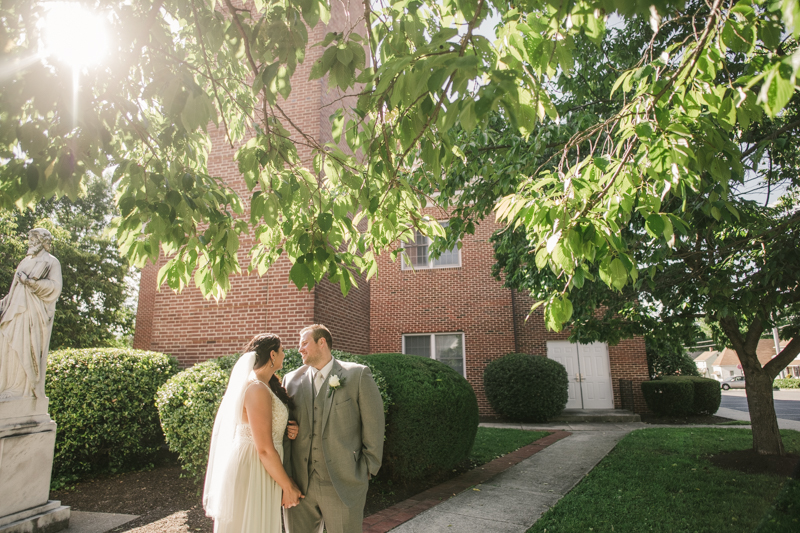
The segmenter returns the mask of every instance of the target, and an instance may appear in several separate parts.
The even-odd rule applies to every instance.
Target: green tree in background
[[[126,343],[125,338],[132,334],[134,313],[128,304],[129,288],[126,278],[130,270],[126,260],[119,255],[115,241],[102,233],[110,222],[115,209],[109,180],[93,178],[88,181],[87,194],[73,202],[66,198],[42,201],[33,211],[13,212],[0,212],[0,292],[4,295],[9,289],[16,267],[24,257],[27,250],[27,234],[30,229],[41,226],[47,228],[54,236],[52,253],[59,259],[62,268],[63,288],[56,309],[51,340],[51,349],[113,346]]]
[[[465,158],[458,131],[489,135],[496,112],[523,141],[542,163],[520,170],[522,179],[496,186],[503,194],[495,213],[527,243],[528,255],[508,254],[521,267],[552,274],[551,278],[528,276],[531,293],[543,302],[547,326],[560,330],[591,299],[609,301],[624,335],[642,326],[638,304],[666,309],[669,328],[702,314],[738,352],[747,377],[755,447],[761,453],[783,452],[767,382],[800,351],[799,323],[782,329],[796,339],[763,369],[754,356],[758,336],[782,315],[797,316],[797,210],[792,202],[764,208],[736,197],[751,174],[766,175],[770,188],[782,178],[794,180],[791,135],[798,124],[793,105],[800,62],[795,39],[800,35],[799,0],[714,0],[710,2],[615,0],[430,0],[365,2],[366,31],[329,32],[321,43],[309,43],[307,28],[329,21],[331,4],[325,0],[255,0],[238,9],[230,0],[83,1],[103,13],[111,38],[110,61],[80,70],[79,91],[73,95],[73,72],[50,55],[38,60],[48,2],[33,0],[0,4],[0,58],[4,67],[0,90],[0,207],[25,206],[56,194],[79,198],[87,176],[113,168],[120,216],[113,225],[122,252],[138,267],[167,254],[159,279],[178,291],[192,280],[206,296],[222,297],[241,267],[236,256],[242,232],[256,236],[249,267],[262,273],[285,251],[293,264],[290,275],[298,287],[311,287],[326,276],[347,292],[357,270],[371,277],[377,270],[376,254],[413,237],[412,226],[433,237],[445,235],[442,226],[420,214],[431,191],[447,188],[445,170]],[[354,106],[332,111],[333,143],[323,144],[288,121],[283,105],[291,94],[291,78],[312,44],[324,50],[309,75],[343,91],[359,88]],[[610,15],[623,24],[646,24],[654,35],[630,62],[605,52],[594,64],[575,61],[592,46],[602,48]],[[242,197],[208,171],[209,122],[222,127],[231,145],[244,142],[235,157],[248,188]],[[597,116],[577,121],[562,106],[569,92],[596,92]],[[476,32],[492,14],[498,20],[495,43]],[[583,83],[589,68],[609,72],[600,86]],[[562,142],[559,131],[569,122],[574,133]],[[300,147],[314,154],[308,166],[298,155]],[[470,186],[491,178],[474,173]],[[643,288],[657,296],[635,300]]]
[[[474,228],[474,223],[493,213],[501,201],[508,225],[493,237],[497,261],[494,273],[510,287],[527,292],[546,306],[545,319],[551,329],[569,326],[573,342],[615,342],[636,335],[645,335],[650,375],[697,374],[696,366],[682,348],[696,340],[698,319],[709,325],[716,343],[735,346],[748,376],[748,395],[754,427],[754,444],[759,451],[782,452],[773,409],[771,381],[800,352],[800,343],[790,347],[763,369],[755,354],[758,339],[776,321],[785,323],[784,337],[796,337],[798,300],[796,293],[800,252],[798,185],[798,144],[792,140],[800,126],[800,99],[794,95],[774,118],[748,106],[745,91],[734,107],[730,124],[720,119],[719,102],[699,89],[675,109],[670,106],[649,117],[644,113],[623,132],[627,144],[616,143],[609,121],[636,115],[630,99],[636,83],[626,92],[620,72],[642,73],[648,57],[660,58],[692,36],[698,25],[684,25],[680,16],[670,21],[641,18],[620,21],[597,46],[587,34],[574,37],[574,76],[562,71],[552,77],[559,120],[545,121],[532,136],[523,136],[503,115],[493,115],[484,130],[458,133],[458,147],[464,157],[450,167],[438,201],[455,209],[446,237],[434,245],[444,250]],[[710,88],[702,80],[732,87],[769,53],[758,42],[750,59],[739,44],[728,50],[725,64],[699,76],[698,87]],[[642,143],[630,166],[617,167],[623,183],[613,181],[603,167],[637,144]],[[685,9],[695,21],[709,20],[711,9],[702,2],[688,2]],[[689,171],[697,173],[695,183],[682,193],[670,190],[672,183]],[[660,127],[662,141],[669,140],[670,131],[682,130],[674,146],[655,144]],[[649,179],[659,175],[655,165],[674,175],[654,188]],[[794,53],[796,43],[789,37],[781,43],[781,53]],[[727,157],[731,167],[717,175],[719,157]],[[640,97],[657,93],[651,87],[638,88]],[[733,12],[746,21],[744,6],[742,2]],[[763,206],[749,198],[758,190]]]

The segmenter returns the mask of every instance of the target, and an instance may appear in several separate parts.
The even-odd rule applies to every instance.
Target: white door
[[[613,394],[607,345],[605,343],[575,344],[564,341],[549,341],[547,345],[548,349],[548,357],[555,360],[564,365],[567,371],[569,382],[569,398],[566,408],[601,409],[613,408]]]
[[[547,343],[547,357],[560,363],[566,368],[568,377],[568,401],[566,405],[566,409],[579,409],[583,408],[581,396],[581,387],[578,379],[579,373],[578,362],[578,354],[576,345],[565,341],[555,341]]]

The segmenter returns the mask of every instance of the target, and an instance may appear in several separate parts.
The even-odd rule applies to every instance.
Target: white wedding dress
[[[207,473],[204,502],[208,516],[214,517],[214,533],[282,533],[281,510],[282,490],[261,464],[253,438],[251,427],[242,421],[242,408],[244,393],[250,386],[262,386],[267,388],[272,396],[272,441],[279,455],[283,459],[283,437],[288,421],[288,409],[265,383],[250,378],[244,385],[234,382],[235,369],[226,396],[230,395],[233,402],[223,402],[218,413],[212,438],[210,461]],[[228,420],[219,420],[230,415],[235,417],[235,426]],[[233,438],[223,437],[229,430]],[[231,414],[230,407],[239,409]],[[243,389],[232,391],[231,387]],[[217,464],[213,464],[216,457]]]

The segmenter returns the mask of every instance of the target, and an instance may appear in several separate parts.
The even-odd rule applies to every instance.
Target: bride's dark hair
[[[269,333],[264,333],[256,335],[243,349],[241,353],[255,352],[256,356],[254,366],[254,370],[258,369],[271,362],[271,355],[272,351],[279,352],[281,345],[281,340],[279,336]],[[282,385],[277,375],[273,375],[268,384],[270,388],[281,401],[283,403],[293,409],[293,403],[286,390]]]

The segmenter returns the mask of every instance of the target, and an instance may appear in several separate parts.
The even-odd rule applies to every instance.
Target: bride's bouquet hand
[[[290,508],[298,505],[301,498],[304,498],[304,496],[300,491],[296,484],[292,479],[289,487],[283,490],[282,500],[281,505],[285,508]]]

